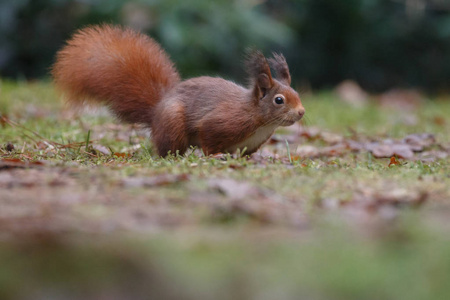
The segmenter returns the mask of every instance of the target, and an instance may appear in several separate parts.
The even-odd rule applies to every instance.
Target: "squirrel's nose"
[[[305,109],[303,108],[304,109],[299,109],[298,112],[299,117],[300,115],[300,119],[304,116],[305,112]]]

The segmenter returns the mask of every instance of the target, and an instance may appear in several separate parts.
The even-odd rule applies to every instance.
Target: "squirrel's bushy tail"
[[[179,75],[170,59],[157,42],[145,35],[132,30],[114,26],[103,25],[84,28],[80,30],[68,41],[66,46],[58,52],[56,62],[51,70],[56,85],[64,94],[69,104],[76,106],[81,106],[85,103],[102,103],[109,107],[121,120],[132,123],[150,123],[154,106],[162,99],[163,95],[177,84],[180,80]]]

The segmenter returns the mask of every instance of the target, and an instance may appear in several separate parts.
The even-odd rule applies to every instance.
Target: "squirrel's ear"
[[[265,73],[260,73],[257,78],[256,82],[259,87],[266,90],[269,89],[273,86],[272,78],[268,76],[270,76],[270,74],[268,75]]]
[[[274,83],[271,74],[269,65],[267,60],[261,52],[257,51],[252,51],[248,53],[246,63],[246,67],[247,71],[251,78],[254,85],[255,96],[258,96],[258,99],[264,96],[268,89],[272,88]]]
[[[269,58],[269,63],[272,68],[275,72],[277,79],[288,85],[292,84],[291,83],[291,78],[288,66],[285,57],[281,54],[273,53],[273,58]]]

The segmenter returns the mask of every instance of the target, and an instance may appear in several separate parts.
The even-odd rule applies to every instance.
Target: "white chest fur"
[[[274,131],[278,126],[276,125],[267,125],[257,129],[254,134],[253,134],[245,140],[240,142],[237,144],[232,146],[227,149],[228,152],[234,152],[238,149],[241,149],[241,151],[245,148],[247,149],[246,152],[253,152],[272,135]]]

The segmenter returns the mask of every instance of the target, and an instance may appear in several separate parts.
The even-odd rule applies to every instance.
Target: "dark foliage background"
[[[237,1],[223,0],[213,1],[199,0],[185,1],[163,0],[134,1],[112,0],[0,0],[0,76],[18,79],[33,79],[47,76],[55,54],[74,30],[88,24],[109,22],[127,25],[149,33],[165,47],[185,77],[207,74],[217,75],[242,80],[244,75],[240,64],[245,47],[261,48],[267,55],[272,51],[282,51],[289,62],[295,85],[316,88],[329,88],[346,79],[354,79],[366,89],[376,92],[395,87],[415,87],[431,92],[448,92],[450,80],[450,3],[446,0],[305,0],[289,1],[273,0],[263,1],[245,0]]]

